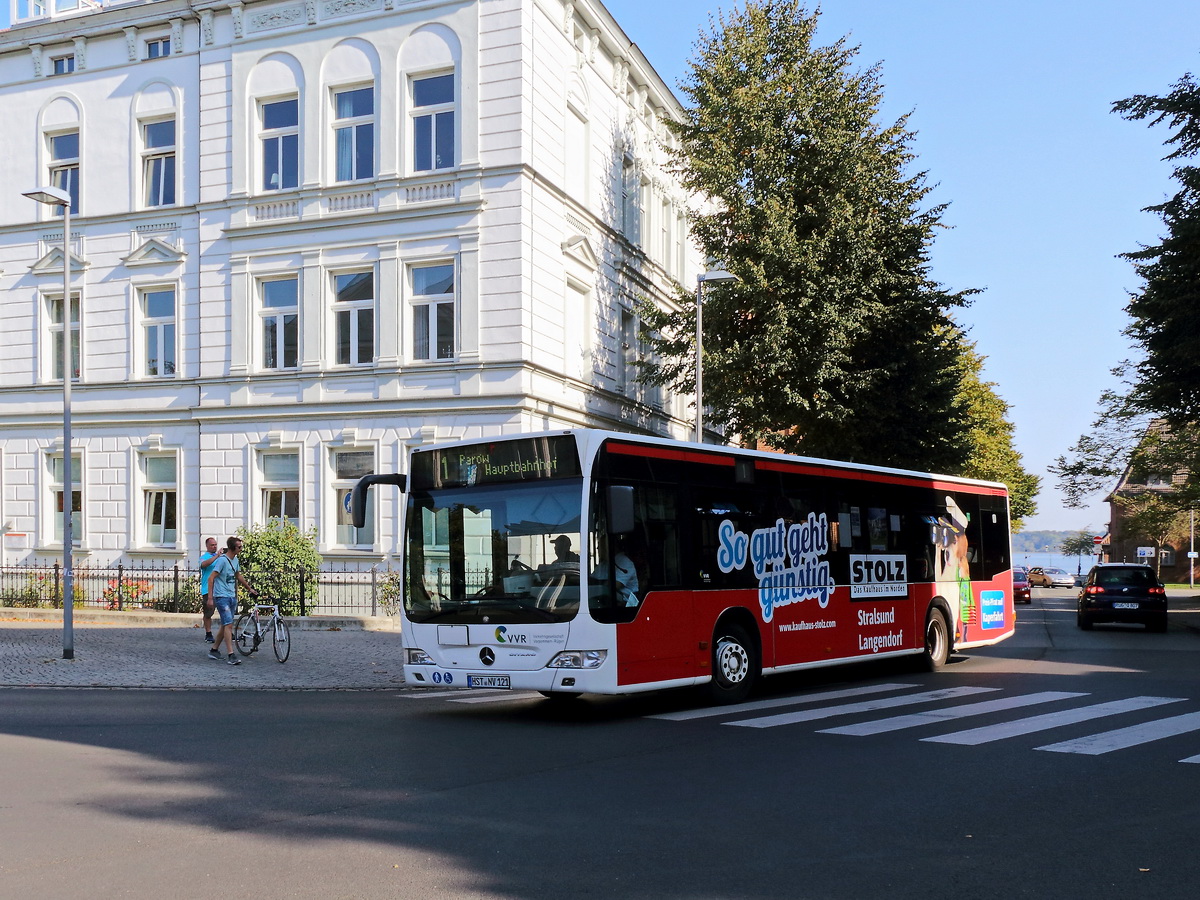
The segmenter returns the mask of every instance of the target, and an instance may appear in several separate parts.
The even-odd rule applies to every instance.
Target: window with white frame
[[[157,455],[146,455],[142,457],[145,540],[148,545],[175,545],[178,533],[177,512],[177,460],[174,454]]]
[[[51,58],[50,74],[56,76],[70,74],[75,71],[75,58],[74,54],[67,54],[65,55],[55,56]]]
[[[660,235],[658,252],[661,265],[668,272],[672,272],[673,243],[671,230],[674,222],[673,206],[669,199],[665,198],[661,201],[660,210],[660,221],[659,225]]]
[[[565,187],[569,196],[586,205],[588,201],[588,177],[590,160],[588,123],[584,115],[569,104],[566,115],[565,144]]]
[[[374,177],[374,132],[375,126],[374,87],[368,86],[358,88],[336,91],[333,95],[334,110],[335,180],[339,182],[359,180]]]
[[[374,544],[374,496],[376,491],[367,491],[366,521],[363,528],[355,528],[352,522],[350,499],[354,484],[363,476],[373,474],[375,470],[375,453],[370,450],[334,450],[333,455],[333,475],[334,508],[336,512],[336,543],[341,546],[370,546]]]
[[[685,215],[682,211],[676,214],[674,261],[674,274],[678,280],[683,281],[686,273],[686,253],[687,245],[686,241],[687,227]]]
[[[413,170],[417,172],[449,168],[455,166],[455,131],[454,74],[439,75],[412,79]]]
[[[590,348],[591,293],[588,288],[572,279],[568,279],[565,294],[565,307],[563,321],[563,339],[565,374],[571,377],[584,379],[591,375]]]
[[[171,44],[169,36],[149,39],[145,43],[145,59],[154,59],[169,56],[171,51]]]
[[[49,478],[49,487],[51,496],[53,540],[57,543],[63,543],[63,518],[65,507],[66,488],[64,480],[64,459],[62,453],[48,456]],[[82,456],[71,454],[71,479],[70,497],[72,545],[78,545],[83,539],[82,527],[83,523]]]
[[[48,139],[50,163],[49,167],[50,183],[55,187],[67,192],[71,198],[71,215],[79,214],[80,198],[80,140],[79,130],[47,135]]]
[[[168,377],[176,374],[176,295],[173,287],[158,288],[140,290],[142,323],[144,335],[144,375],[151,377]]]
[[[618,390],[633,399],[637,391],[637,363],[639,356],[637,317],[630,311],[622,308],[620,316],[620,342],[618,358],[618,370],[617,374]]]
[[[260,311],[262,338],[262,368],[267,369],[295,368],[298,363],[299,310],[298,305],[298,279],[294,277],[286,277],[260,281]]]
[[[266,102],[260,104],[261,124],[260,138],[262,150],[262,191],[272,191],[296,188],[298,184],[299,152],[298,99],[294,97]]]
[[[279,518],[298,526],[300,522],[300,458],[298,452],[271,452],[262,454],[260,459],[262,475],[262,515],[264,520]]]
[[[410,267],[413,331],[413,359],[418,360],[445,359],[453,358],[455,351],[455,329],[456,309],[455,276],[453,263],[430,264]]]
[[[174,118],[142,123],[144,202],[147,207],[175,205],[176,199],[176,123]]]
[[[374,275],[372,271],[333,274],[334,297],[333,304],[335,351],[335,362],[339,365],[362,365],[372,363],[375,357],[375,340],[374,336],[375,308]]]
[[[643,213],[642,202],[641,178],[634,160],[629,156],[624,156],[621,175],[621,231],[630,242],[639,246],[642,238],[642,217]]]
[[[80,351],[80,300],[78,294],[71,294],[69,322],[64,320],[63,297],[46,297],[47,311],[48,335],[51,365],[49,374],[51,380],[61,381],[63,377],[64,361],[64,332],[69,330],[71,353],[72,379],[78,380],[80,373],[81,356]]]

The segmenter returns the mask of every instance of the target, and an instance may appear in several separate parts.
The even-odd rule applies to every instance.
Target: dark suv
[[[1126,622],[1143,623],[1149,631],[1165,632],[1167,628],[1167,601],[1165,589],[1150,566],[1134,564],[1114,563],[1098,565],[1092,568],[1079,595],[1076,620],[1080,628],[1090,630],[1095,622]]]

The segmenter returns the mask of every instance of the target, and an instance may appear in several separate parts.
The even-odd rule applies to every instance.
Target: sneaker
[[[209,650],[208,654],[209,658],[218,661],[222,660],[222,656],[217,648],[214,647]]]
[[[206,632],[204,640],[208,643],[213,643],[214,638],[212,632]]]
[[[233,654],[229,654],[227,661],[228,665],[240,665],[241,663],[237,656]]]

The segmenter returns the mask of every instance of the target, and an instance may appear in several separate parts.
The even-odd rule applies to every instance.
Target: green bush
[[[389,570],[380,577],[377,582],[377,598],[379,609],[383,614],[391,616],[397,615],[402,605],[403,599],[403,585],[400,572]]]
[[[313,612],[317,604],[317,575],[322,559],[316,548],[316,528],[303,532],[295,525],[283,519],[271,518],[265,525],[238,529],[237,536],[243,540],[243,548],[239,557],[243,575],[262,597],[278,603],[284,615],[296,615],[300,614],[300,593],[303,588],[307,613]]]
[[[10,606],[20,608],[35,608],[51,606],[56,598],[54,596],[54,579],[52,574],[47,572],[31,572],[26,575],[24,584],[14,589],[6,591],[3,597],[4,602]]]
[[[180,580],[177,594],[173,584],[165,588],[165,593],[150,604],[154,610],[166,612],[195,613],[201,612],[201,599],[199,587],[199,580],[197,576],[188,576]]]

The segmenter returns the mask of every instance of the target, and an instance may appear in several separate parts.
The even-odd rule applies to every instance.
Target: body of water
[[[1072,574],[1081,573],[1086,575],[1096,560],[1094,556],[1088,556],[1078,557],[1046,552],[1027,553],[1015,552],[1013,563],[1027,568],[1035,566],[1060,568]]]

